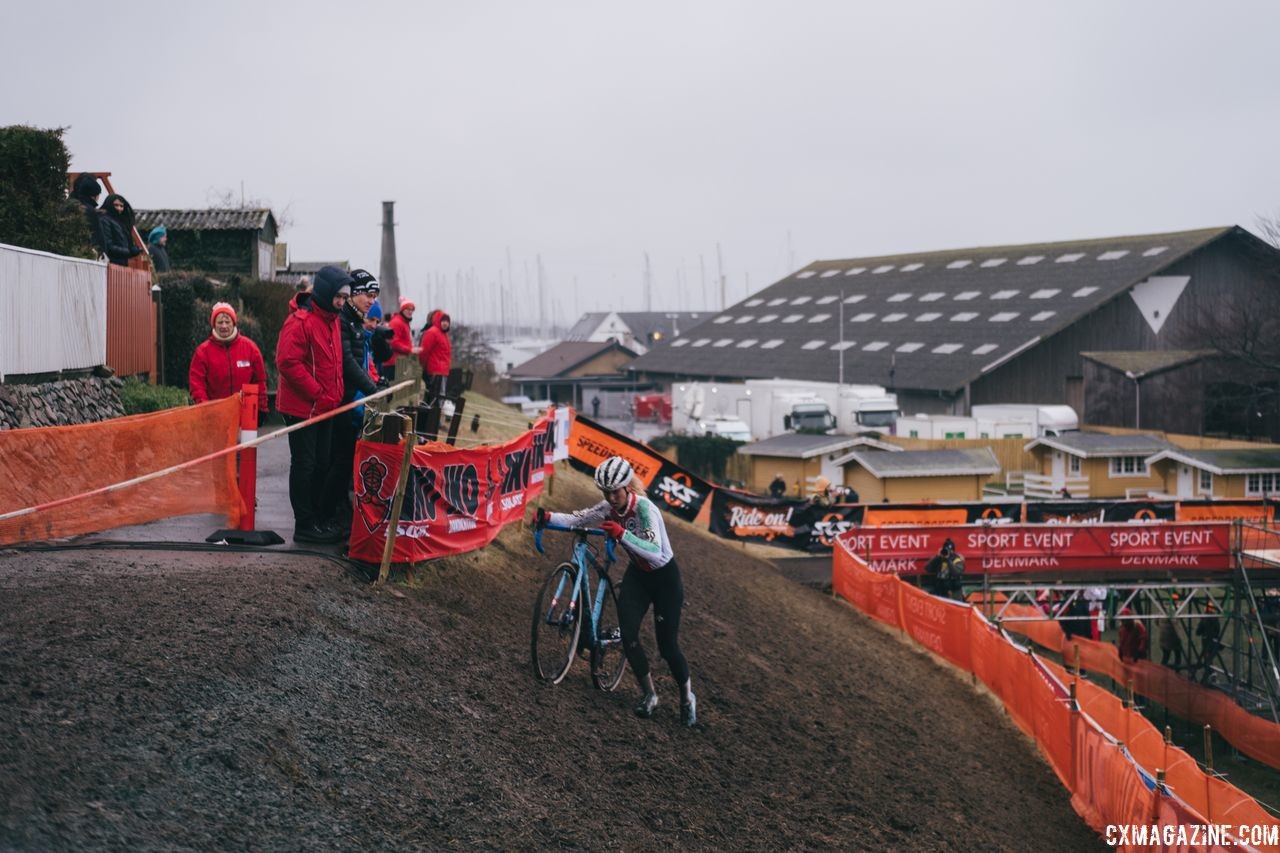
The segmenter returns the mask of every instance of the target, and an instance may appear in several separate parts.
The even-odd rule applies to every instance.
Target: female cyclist
[[[630,559],[622,582],[618,605],[620,626],[625,653],[643,694],[634,712],[645,719],[651,716],[658,703],[648,660],[639,639],[640,624],[649,606],[653,605],[656,637],[659,650],[681,690],[681,721],[688,726],[696,724],[696,698],[692,690],[688,665],[677,641],[683,600],[681,574],[670,545],[661,514],[653,503],[642,493],[629,463],[621,456],[607,458],[595,471],[594,480],[604,499],[597,504],[571,513],[554,513],[538,508],[536,518],[538,525],[552,524],[569,527],[601,527],[625,548]]]

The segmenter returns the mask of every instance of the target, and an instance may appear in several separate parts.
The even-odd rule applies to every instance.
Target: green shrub
[[[709,481],[720,482],[724,480],[727,462],[743,443],[719,436],[689,436],[670,434],[653,439],[649,444],[660,452],[675,447],[679,464],[691,472]]]
[[[89,244],[89,230],[81,207],[67,200],[69,154],[62,139],[64,129],[43,130],[25,126],[0,127],[0,233],[0,243],[77,257],[96,257]]]
[[[191,403],[186,389],[160,385],[151,385],[134,377],[125,380],[124,384],[120,389],[121,402],[126,416],[185,406]]]
[[[210,334],[210,314],[216,302],[226,302],[236,308],[239,331],[260,347],[266,364],[269,388],[276,388],[275,350],[280,329],[289,313],[289,304],[295,292],[291,285],[272,281],[244,280],[234,275],[222,282],[200,274],[176,272],[159,275],[155,280],[162,290],[164,333],[164,375],[166,383],[183,388],[187,386],[190,363],[195,350]]]

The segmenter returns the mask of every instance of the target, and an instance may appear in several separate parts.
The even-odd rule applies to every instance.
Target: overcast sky
[[[268,201],[293,221],[283,235],[294,260],[342,259],[378,271],[381,200],[396,200],[401,289],[474,322],[489,299],[458,300],[457,274],[473,270],[481,292],[507,277],[508,250],[521,314],[537,313],[529,292],[539,253],[561,320],[576,311],[644,308],[644,253],[651,259],[654,310],[715,308],[718,243],[732,303],[811,260],[1253,223],[1258,215],[1280,213],[1279,3],[1259,2],[799,2],[230,2],[149,4],[43,1],[6,5],[0,18],[0,122],[65,127],[75,169],[110,170],[117,187],[137,208],[202,207],[223,190]]]

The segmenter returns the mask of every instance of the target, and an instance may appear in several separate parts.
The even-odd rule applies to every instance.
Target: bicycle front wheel
[[[592,681],[599,690],[612,691],[617,687],[625,670],[626,660],[621,633],[616,590],[611,579],[606,576],[601,579],[604,584],[599,596],[601,604],[600,616],[596,624],[596,638],[591,647]]]
[[[580,600],[575,591],[576,568],[573,564],[566,562],[556,567],[544,583],[534,604],[531,631],[531,655],[534,672],[538,678],[556,684],[563,680],[572,664],[581,627]]]

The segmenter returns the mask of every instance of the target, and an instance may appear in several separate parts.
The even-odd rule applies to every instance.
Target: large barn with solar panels
[[[966,414],[973,403],[1068,403],[1086,420],[1083,351],[1134,352],[1185,349],[1197,314],[1214,310],[1215,302],[1256,288],[1280,286],[1280,252],[1239,226],[1079,241],[966,249],[844,260],[817,261],[718,314],[674,340],[660,344],[632,364],[630,370],[655,380],[783,378],[884,385],[898,394],[902,411]]]

